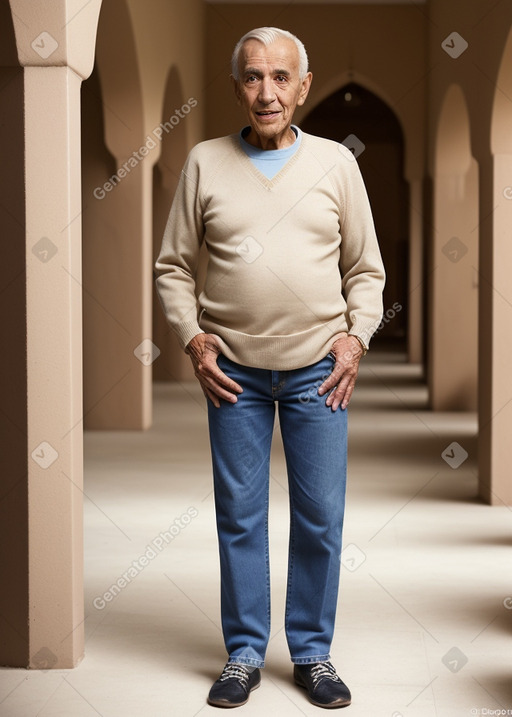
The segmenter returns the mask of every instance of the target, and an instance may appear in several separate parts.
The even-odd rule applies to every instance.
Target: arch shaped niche
[[[166,82],[160,127],[161,141],[160,157],[153,170],[153,256],[155,261],[159,253],[167,219],[180,176],[188,151],[188,135],[186,118],[189,99],[184,97],[181,79],[178,69],[174,66],[169,69]],[[153,379],[158,380],[182,380],[194,377],[191,362],[183,352],[173,332],[166,321],[158,296],[154,290],[153,295],[153,340],[162,353],[153,367]]]
[[[83,286],[84,344],[84,423],[86,428],[144,428],[150,420],[150,374],[133,353],[144,337],[150,335],[150,306],[145,296],[144,279],[147,284],[150,273],[144,263],[143,176],[142,161],[132,162],[129,173],[119,170],[144,144],[141,87],[136,46],[130,13],[125,0],[109,0],[103,3],[99,19],[95,70],[83,87],[82,157],[83,171]]]
[[[382,328],[372,340],[372,345],[387,344],[404,352],[407,327],[408,283],[408,185],[404,177],[404,137],[401,124],[393,110],[376,94],[358,83],[349,82],[322,100],[300,123],[304,131],[342,142],[354,136],[354,150],[368,191],[380,246],[387,274],[386,286],[384,292],[384,307],[388,314]]]
[[[465,98],[460,87],[453,83],[447,90],[441,106],[436,136],[433,187],[433,226],[431,264],[428,373],[431,403],[434,410],[475,410],[477,401],[478,303],[478,165],[471,152],[470,118]]]

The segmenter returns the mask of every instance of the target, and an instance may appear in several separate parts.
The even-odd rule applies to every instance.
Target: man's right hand
[[[242,387],[226,375],[217,365],[217,358],[220,353],[215,334],[199,333],[186,345],[186,352],[190,355],[194,368],[195,374],[200,383],[206,397],[210,399],[216,408],[220,407],[220,397],[231,403],[237,403],[237,394],[243,392]]]

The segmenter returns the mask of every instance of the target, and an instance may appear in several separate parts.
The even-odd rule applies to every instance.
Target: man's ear
[[[297,104],[301,106],[304,104],[309,92],[311,85],[313,77],[312,73],[308,72],[302,81],[299,97]]]
[[[230,78],[237,100],[237,102],[240,106],[241,102],[241,95],[240,90],[239,83],[231,73]]]

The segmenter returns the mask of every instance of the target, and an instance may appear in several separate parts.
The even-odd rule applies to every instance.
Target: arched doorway
[[[83,257],[84,383],[84,426],[88,429],[139,429],[147,427],[151,420],[151,374],[137,356],[136,347],[151,335],[149,293],[146,289],[150,257],[144,246],[145,238],[143,191],[145,164],[151,162],[144,135],[141,87],[137,51],[130,12],[126,0],[112,0],[102,5],[98,28],[95,71],[83,85],[82,130]]]
[[[476,410],[477,396],[478,248],[478,165],[471,153],[469,113],[463,93],[458,85],[451,85],[447,90],[440,112],[436,141],[433,186],[433,226],[431,246],[428,379],[431,405],[434,410]]]
[[[315,107],[300,124],[303,131],[351,145],[361,170],[371,203],[377,234],[387,274],[386,286],[384,292],[384,308],[390,318],[383,325],[372,341],[372,346],[389,347],[395,350],[406,351],[408,280],[408,185],[404,178],[404,142],[402,129],[396,116],[389,106],[373,93],[356,83],[351,82],[332,94]]]

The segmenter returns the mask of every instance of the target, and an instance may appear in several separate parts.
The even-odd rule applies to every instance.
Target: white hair
[[[303,43],[294,35],[288,31],[279,28],[271,27],[262,27],[250,31],[243,36],[238,42],[235,47],[232,55],[231,64],[232,74],[235,80],[239,80],[239,58],[242,47],[245,42],[252,39],[256,40],[267,46],[276,41],[283,38],[292,40],[295,44],[298,50],[299,56],[299,74],[300,80],[303,80],[308,71],[308,57]]]

